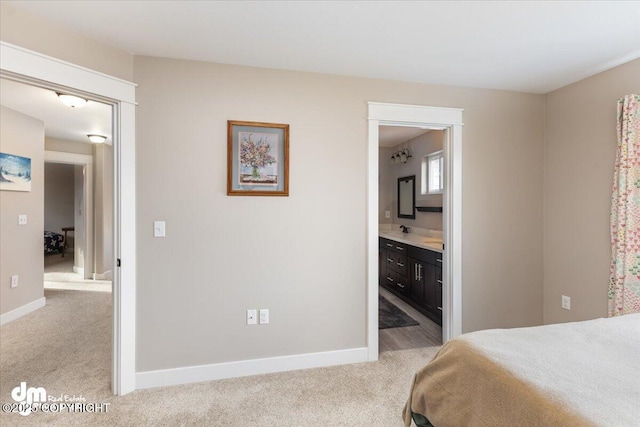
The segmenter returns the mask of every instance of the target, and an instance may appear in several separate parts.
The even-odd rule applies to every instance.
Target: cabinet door
[[[428,263],[424,263],[425,274],[423,305],[432,313],[438,310],[435,304],[436,300],[436,267],[433,265]]]
[[[437,266],[435,270],[436,285],[435,288],[436,293],[435,294],[435,302],[436,308],[435,313],[440,325],[442,324],[442,316],[443,312],[442,309],[443,305],[442,290],[443,285],[442,276],[442,267]]]
[[[416,259],[412,258],[408,258],[409,269],[410,279],[410,290],[409,292],[412,300],[419,304],[423,304],[424,294],[424,263]]]

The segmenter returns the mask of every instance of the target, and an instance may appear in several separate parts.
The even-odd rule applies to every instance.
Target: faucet
[[[411,227],[408,227],[404,225],[400,225],[400,229],[401,228],[403,233],[408,233],[410,228]]]

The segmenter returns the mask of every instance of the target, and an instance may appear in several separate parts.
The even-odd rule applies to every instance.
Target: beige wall
[[[50,151],[54,151],[89,155],[93,155],[93,144],[64,140],[47,137],[45,137],[45,150]]]
[[[610,235],[609,231],[610,203],[616,147],[616,101],[627,94],[640,92],[640,60],[636,60],[560,89],[546,95],[546,126],[544,163],[544,323],[552,323],[590,319],[607,316],[607,296],[610,260]],[[561,309],[561,298],[563,294],[571,297],[571,311]]]
[[[44,224],[45,230],[62,233],[61,228],[74,225],[74,166],[65,164],[45,163],[44,170]],[[73,245],[73,233],[69,233],[69,244]]]
[[[30,192],[0,191],[0,314],[4,314],[39,299],[44,296],[43,279],[44,269],[43,248],[44,214],[44,123],[3,106],[0,106],[0,151],[31,158],[32,179]],[[17,221],[20,214],[27,214],[28,224],[19,226]],[[19,285],[16,289],[10,287],[12,275],[19,275]]]
[[[366,345],[366,252],[367,100],[464,108],[463,330],[540,324],[542,320],[542,198],[543,96],[500,91],[468,89],[282,71],[136,56],[137,108],[138,286],[137,371],[361,347]],[[291,125],[290,197],[226,197],[226,123],[227,119],[287,123]],[[245,314],[248,308],[270,308],[271,325],[246,327]],[[167,238],[152,238],[153,220],[166,220]]]
[[[133,55],[121,50],[109,46],[75,32],[66,29],[27,12],[22,11],[2,2],[0,6],[0,39],[6,42],[98,71],[127,80],[131,80],[133,76]]]
[[[113,215],[113,149],[111,145],[105,144],[94,144],[94,169],[95,173],[94,186],[94,218],[95,250],[94,255],[95,259],[94,268],[94,272],[99,276],[95,278],[102,278],[111,279],[113,264]]]
[[[380,222],[406,225],[410,227],[416,227],[434,230],[442,230],[443,226],[442,213],[426,212],[416,212],[416,219],[401,219],[397,217],[397,178],[415,175],[416,195],[415,206],[442,206],[442,194],[421,195],[422,175],[422,161],[425,156],[443,149],[443,142],[444,132],[433,130],[394,147],[380,149],[379,173],[380,177],[379,190]],[[406,163],[396,164],[390,164],[390,155],[408,147],[412,155]],[[391,218],[385,220],[384,213],[387,210],[391,211]]]

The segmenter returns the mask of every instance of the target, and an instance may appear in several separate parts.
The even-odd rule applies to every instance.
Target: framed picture
[[[237,121],[228,121],[228,171],[227,194],[245,196],[289,196],[289,124],[281,124]]]
[[[0,152],[0,190],[18,191],[31,192],[31,159],[26,157],[19,156]]]

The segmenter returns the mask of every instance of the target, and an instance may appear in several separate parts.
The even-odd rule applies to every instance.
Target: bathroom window
[[[425,156],[422,163],[422,177],[421,194],[439,194],[443,192],[444,185],[443,184],[443,174],[444,162],[443,151],[438,151]]]

